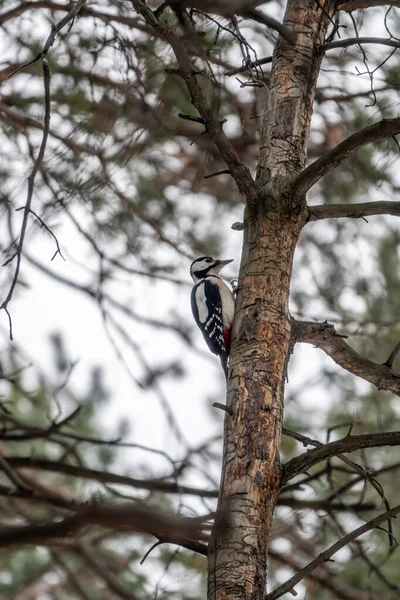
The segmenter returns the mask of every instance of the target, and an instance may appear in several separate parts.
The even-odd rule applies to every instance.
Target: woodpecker
[[[227,380],[228,374],[227,363],[230,351],[231,328],[234,316],[235,301],[233,294],[230,289],[220,277],[220,271],[226,265],[232,262],[232,260],[219,260],[208,256],[204,256],[194,260],[190,267],[190,273],[195,284],[191,294],[191,305],[194,318],[210,350],[220,358],[221,364]]]

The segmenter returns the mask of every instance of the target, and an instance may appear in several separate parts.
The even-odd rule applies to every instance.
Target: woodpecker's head
[[[233,261],[233,259],[225,260],[221,260],[206,256],[198,258],[191,264],[190,269],[190,273],[194,282],[196,283],[207,276],[211,275],[218,276],[222,268]]]

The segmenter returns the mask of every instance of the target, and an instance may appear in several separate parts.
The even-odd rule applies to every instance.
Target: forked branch
[[[400,133],[400,117],[392,119],[386,119],[365,128],[350,136],[332,150],[315,161],[301,172],[299,176],[295,179],[292,185],[294,202],[301,198],[325,175],[330,171],[335,168],[350,156],[366,145],[384,138],[394,136]]]
[[[327,322],[319,323],[303,321],[298,321],[294,327],[295,342],[309,343],[322,350],[333,359],[335,363],[348,371],[381,389],[400,395],[400,374],[395,373],[391,368],[383,364],[379,364],[362,356],[351,347],[336,331],[333,325]]]

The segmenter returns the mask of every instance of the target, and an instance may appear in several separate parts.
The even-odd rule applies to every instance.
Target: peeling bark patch
[[[261,440],[258,440],[258,442],[254,450],[254,456],[258,459],[262,461],[266,461],[269,459],[269,455],[270,455],[268,447],[266,443]]]
[[[277,119],[277,125],[274,134],[274,138],[280,139],[289,143],[289,137],[292,132],[292,125],[293,119],[296,114],[297,103],[297,99],[288,97],[280,102],[279,115],[279,119]]]
[[[258,471],[254,479],[254,484],[258,487],[264,487],[266,486],[266,482],[265,478],[260,471]]]

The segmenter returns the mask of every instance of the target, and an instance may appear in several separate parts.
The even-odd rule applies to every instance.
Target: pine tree
[[[157,588],[158,597],[204,598],[206,569],[209,599],[276,599],[295,589],[309,599],[367,599],[398,592],[396,505],[399,376],[396,370],[399,333],[398,179],[399,75],[396,63],[400,25],[398,2],[292,0],[226,9],[225,3],[106,1],[96,3],[4,2],[0,16],[5,57],[0,77],[2,251],[3,255],[1,313],[12,341],[2,357],[1,497],[5,513],[0,538],[4,573],[0,589],[5,598],[147,598],[156,580],[149,571],[136,569],[141,557],[166,576],[166,588]],[[210,490],[204,475],[215,456],[215,439],[188,451],[180,463],[168,452],[162,478],[146,459],[142,472],[121,471],[120,458],[127,431],[125,420],[107,443],[98,421],[99,409],[112,399],[99,366],[77,393],[70,378],[74,368],[62,335],[55,331],[51,341],[53,362],[33,376],[15,330],[14,306],[28,296],[36,272],[88,299],[100,314],[111,344],[140,394],[156,393],[175,437],[183,435],[163,391],[169,380],[195,379],[188,366],[188,349],[196,357],[197,333],[180,302],[191,290],[182,274],[196,254],[219,254],[232,236],[243,237],[224,426],[221,486]],[[142,335],[131,327],[174,337],[182,351],[157,363],[141,344]],[[67,231],[77,232],[88,251],[90,269],[72,276],[59,268],[64,256],[74,259],[74,249],[64,242]],[[216,512],[211,537],[209,515],[193,521],[176,497],[209,499]],[[151,286],[159,294],[176,288],[174,306],[160,305],[155,314],[140,303],[140,291]],[[195,585],[173,586],[167,575],[171,563],[181,573],[195,573]],[[53,264],[34,253],[34,241],[48,236]],[[119,278],[134,280],[133,303],[121,297]],[[334,568],[328,561],[343,545],[347,549]],[[260,13],[277,19],[270,29]],[[203,505],[192,503],[191,508],[204,516]],[[160,547],[147,555],[154,538]]]

